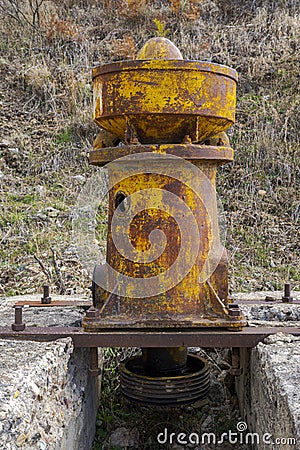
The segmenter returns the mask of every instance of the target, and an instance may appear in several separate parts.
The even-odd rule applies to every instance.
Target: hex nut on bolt
[[[229,305],[229,312],[228,310],[229,316],[232,316],[237,317],[241,315],[241,311],[239,307],[236,305]]]
[[[24,331],[25,327],[25,324],[23,323],[21,324],[12,324],[11,326],[13,331]]]
[[[86,317],[89,318],[96,318],[97,316],[97,309],[93,307],[89,308],[86,312]]]

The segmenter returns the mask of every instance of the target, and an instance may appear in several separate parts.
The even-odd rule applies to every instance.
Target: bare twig
[[[53,263],[56,275],[56,284],[59,289],[59,293],[62,294],[65,292],[65,286],[63,278],[59,267],[57,261],[56,254],[53,248],[51,248],[52,255],[53,259]]]
[[[52,280],[51,275],[49,271],[45,266],[41,260],[37,256],[37,255],[33,254],[34,258],[39,264],[43,272],[46,276],[49,281],[51,282]]]
[[[28,1],[31,14],[31,18],[23,12],[22,8],[24,7],[24,2],[16,0],[0,0],[0,11],[7,16],[10,17],[18,22],[22,25],[24,22],[32,28],[37,31],[40,26],[40,10],[42,3],[43,5],[44,0],[30,0]]]

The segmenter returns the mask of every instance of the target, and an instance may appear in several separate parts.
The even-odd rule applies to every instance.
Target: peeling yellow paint
[[[93,72],[94,94],[96,99],[101,98],[101,102],[95,102],[94,119],[97,124],[109,131],[117,135],[120,139],[124,139],[127,119],[132,124],[141,143],[181,142],[185,135],[190,135],[193,142],[202,142],[206,137],[225,130],[233,124],[235,116],[236,88],[237,75],[233,69],[212,63],[175,60],[155,60],[151,61],[123,61],[95,68]]]
[[[132,174],[129,169],[134,162],[127,160],[114,164],[110,168],[109,216],[107,246],[107,263],[116,273],[128,276],[124,295],[119,294],[118,285],[100,311],[99,322],[87,322],[83,325],[92,330],[100,327],[129,326],[139,327],[198,326],[223,326],[239,328],[243,322],[240,317],[228,317],[228,266],[226,252],[220,244],[217,262],[207,282],[199,282],[202,269],[211,270],[206,265],[212,242],[219,242],[218,216],[215,187],[217,166],[233,160],[233,150],[229,147],[219,147],[198,145],[208,137],[224,131],[234,123],[235,117],[237,73],[232,68],[207,62],[183,60],[179,51],[168,39],[156,38],[147,42],[138,55],[139,60],[118,62],[93,68],[94,102],[93,118],[98,125],[117,136],[128,145],[115,148],[95,148],[89,157],[92,164],[101,165],[125,155],[149,152],[154,155],[172,154],[192,161],[206,177],[195,180],[194,172],[184,174],[184,183],[180,175],[186,168],[178,163],[178,177],[149,170]],[[160,294],[140,298],[135,296],[134,279],[146,279],[150,281],[155,276],[162,288]],[[112,224],[116,208],[116,198],[120,192],[130,198],[122,214],[131,218],[128,222]],[[168,270],[180,255],[190,270],[182,276],[180,266],[176,268],[180,281],[167,290],[170,276]],[[184,246],[182,232],[175,218],[180,216],[183,224],[193,217],[199,233],[189,230]],[[160,229],[166,237],[166,245],[159,255],[159,241],[150,241],[151,233]],[[114,233],[122,235],[124,239],[117,248],[114,238]],[[203,197],[197,195],[191,187],[196,182]],[[126,251],[128,242],[133,256],[128,257]],[[196,259],[192,256],[195,245],[197,249]],[[164,200],[167,194],[171,195],[169,203]],[[184,203],[173,201],[172,195]],[[204,179],[209,180],[209,190]],[[152,259],[147,259],[152,254],[157,256]],[[129,228],[124,231],[124,223]],[[161,208],[167,204],[167,209]]]

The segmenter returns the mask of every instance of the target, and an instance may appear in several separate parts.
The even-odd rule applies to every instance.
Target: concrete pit
[[[0,376],[0,449],[11,450],[23,449],[62,450],[90,450],[93,442],[100,391],[100,378],[91,377],[88,372],[90,357],[88,349],[73,349],[72,340],[68,338],[48,343],[41,343],[0,340],[1,353]],[[258,445],[255,441],[252,448],[262,450],[300,449],[300,393],[299,384],[300,362],[300,338],[280,333],[269,337],[253,349],[242,349],[241,354],[241,365],[244,373],[235,379],[241,414],[247,425],[247,429],[242,433],[252,432],[259,435],[260,441]],[[259,300],[271,295],[280,300],[282,293],[276,292],[264,292],[252,294],[239,294],[235,296],[236,300],[248,300],[247,306],[241,306],[249,321],[250,326],[300,326],[300,304],[254,304]],[[84,308],[61,307],[49,308],[25,308],[24,319],[27,325],[79,325],[84,314]],[[0,310],[3,326],[10,325],[13,320],[13,303],[27,296],[0,299]],[[39,299],[39,296],[30,296],[30,299]],[[272,439],[273,444],[268,443],[268,439]],[[299,298],[300,292],[293,295]],[[267,442],[262,442],[264,435]]]

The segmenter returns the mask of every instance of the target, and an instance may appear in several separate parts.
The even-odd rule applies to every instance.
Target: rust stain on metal
[[[87,300],[86,301],[82,300],[54,300],[53,299],[51,303],[42,303],[37,301],[31,300],[24,300],[16,302],[15,306],[20,306],[37,307],[41,308],[58,307],[67,307],[71,306],[78,307],[87,307],[91,306],[91,301]]]
[[[139,60],[183,60],[183,56],[177,47],[168,39],[161,37],[154,37],[156,38],[149,39],[140,50],[137,55],[136,59]]]
[[[86,318],[82,324],[87,331],[96,331],[102,328],[183,327],[225,327],[239,329],[247,324],[240,310],[233,310],[228,307],[228,265],[226,251],[220,244],[219,260],[205,282],[199,280],[208,258],[212,242],[219,242],[218,217],[215,186],[217,166],[233,160],[233,151],[228,145],[228,139],[215,146],[201,144],[209,137],[224,131],[234,123],[235,117],[237,73],[231,68],[207,62],[183,60],[179,50],[165,38],[154,38],[144,45],[136,61],[122,61],[93,68],[94,106],[93,117],[96,123],[128,145],[106,148],[96,145],[90,156],[90,163],[101,166],[110,161],[115,161],[109,167],[110,184],[107,247],[107,264],[117,273],[127,276],[126,286],[120,290],[117,283],[113,293],[107,293],[95,286],[95,303],[99,312],[97,318]],[[150,234],[158,229],[164,233],[167,244],[159,256],[150,261],[135,260],[127,256],[124,241],[118,248],[114,241],[113,233],[121,233],[123,225],[112,222],[117,206],[122,205],[124,216],[132,211],[140,211],[131,218],[126,237],[137,254],[146,254],[151,247]],[[162,289],[160,294],[139,298],[134,295],[134,283],[128,278],[152,280],[161,275],[162,285],[167,285],[168,270],[180,256],[191,269],[181,277],[179,282],[167,289]],[[211,186],[211,190],[199,176],[198,187],[205,201],[192,191],[195,172],[187,173],[184,164],[161,159],[162,155],[173,155],[192,162],[203,173]],[[191,229],[187,240],[183,246],[180,227],[174,218],[179,215],[183,221],[187,221],[186,209],[172,198],[180,198],[188,208],[196,223],[199,234]],[[136,163],[129,159],[118,160],[121,156],[150,153],[152,157],[146,162],[147,170],[132,175],[129,168]],[[156,163],[166,168],[171,164],[176,164],[178,176],[174,177],[151,169]],[[148,208],[146,198],[136,197],[137,192],[145,192],[155,190]],[[192,259],[192,249],[199,241],[199,248],[196,260]],[[159,207],[165,204],[168,197],[168,211],[164,211]],[[177,269],[177,275],[181,273],[181,268]],[[181,176],[184,170],[184,183]]]
[[[296,336],[300,336],[300,327],[246,327],[241,331],[229,330],[225,332],[221,329],[204,328],[192,329],[167,330],[162,328],[159,330],[123,330],[123,331],[111,329],[99,332],[88,332],[79,327],[26,327],[24,331],[14,331],[8,326],[6,327],[0,327],[0,338],[24,341],[28,340],[42,342],[48,342],[67,337],[72,337],[75,347],[87,348],[92,347],[170,347],[189,346],[231,348],[231,347],[248,348],[254,347],[260,342],[270,335],[278,333],[292,334]]]
[[[218,147],[202,145],[186,144],[164,144],[150,145],[125,146],[96,149],[90,152],[90,163],[97,166],[102,166],[109,162],[116,160],[125,156],[136,155],[136,154],[145,153],[164,155],[170,155],[179,157],[192,162],[195,161],[199,161],[210,162],[217,165],[232,162],[234,158],[234,153],[232,147]],[[122,165],[122,159],[118,164]]]
[[[237,75],[234,70],[224,66],[206,62],[175,60],[152,60],[148,61],[123,61],[104,65],[93,69],[94,103],[94,109],[93,118],[98,125],[124,140],[127,121],[131,123],[134,128],[141,143],[181,143],[185,135],[189,135],[193,142],[201,142],[210,136],[228,128],[234,123]]]
[[[118,294],[118,286],[114,293],[109,295],[109,302],[102,302],[97,320],[90,321],[86,319],[83,325],[89,330],[96,330],[103,327],[140,327],[144,325],[157,327],[161,326],[172,327],[188,326],[231,327],[240,327],[247,324],[241,313],[232,315],[228,309],[228,263],[225,249],[218,265],[207,283],[198,283],[201,271],[208,256],[210,242],[219,236],[213,236],[212,222],[217,222],[215,190],[216,168],[222,161],[197,161],[203,173],[213,187],[214,196],[210,198],[210,209],[214,212],[214,216],[210,217],[207,208],[188,185],[193,183],[185,183],[163,174],[147,173],[139,173],[125,178],[120,182],[113,181],[109,196],[109,207],[107,249],[107,262],[117,272],[135,278],[151,278],[167,270],[177,260],[181,246],[181,234],[177,223],[171,215],[159,209],[159,205],[164,203],[163,198],[165,193],[169,192],[182,199],[189,208],[197,223],[201,240],[197,257],[188,274],[173,288],[154,297],[132,298],[130,280],[126,286],[126,296]],[[143,210],[132,218],[128,232],[128,239],[139,253],[148,251],[150,245],[149,236],[152,230],[161,229],[166,237],[167,245],[164,252],[157,259],[146,263],[136,262],[124,256],[126,252],[116,248],[112,232],[112,221],[116,206],[116,199],[120,193],[131,198],[131,202],[124,214],[130,214],[135,192],[155,188],[162,195],[156,199],[157,207]],[[123,173],[127,173],[132,162],[129,160],[114,164],[111,175],[112,179],[117,179]],[[197,238],[191,231],[188,244],[184,249],[184,262],[189,262],[191,249]],[[178,210],[178,204],[174,202],[174,213],[184,215],[184,210]],[[205,183],[198,189],[204,192],[206,188]],[[168,204],[172,211],[172,203]],[[166,164],[171,163],[166,159]],[[148,167],[153,162],[149,161]]]

